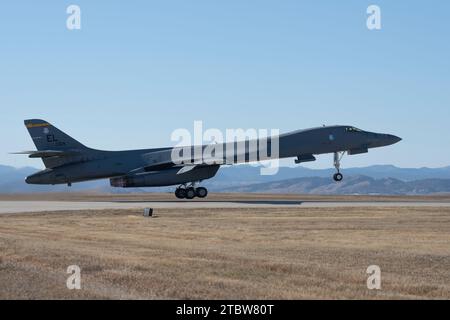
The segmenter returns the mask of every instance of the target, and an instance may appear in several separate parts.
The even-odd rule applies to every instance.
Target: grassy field
[[[48,298],[175,299],[179,298],[198,299],[355,299],[450,298],[450,208],[351,208],[173,209],[159,209],[153,218],[143,218],[140,211],[79,211],[0,215],[0,299],[21,298],[25,299]],[[368,265],[377,265],[381,267],[382,290],[368,290],[366,286]],[[66,289],[67,267],[74,264],[81,266],[81,290]]]

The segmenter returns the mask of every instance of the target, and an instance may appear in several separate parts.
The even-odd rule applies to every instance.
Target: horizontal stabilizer
[[[29,155],[29,158],[41,158],[60,157],[66,157],[73,156],[79,154],[79,152],[75,151],[68,151],[48,150],[42,150],[38,151],[26,151],[11,153],[14,154],[25,154]]]

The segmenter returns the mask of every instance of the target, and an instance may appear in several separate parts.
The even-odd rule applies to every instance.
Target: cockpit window
[[[363,131],[355,127],[347,127],[346,130],[346,132],[361,132]]]

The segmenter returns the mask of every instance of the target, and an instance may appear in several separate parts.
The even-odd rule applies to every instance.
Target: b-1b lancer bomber
[[[197,150],[204,151],[212,146],[192,146],[120,151],[105,151],[88,148],[44,120],[32,119],[24,122],[38,151],[25,151],[18,154],[28,154],[30,158],[41,158],[46,169],[26,177],[27,184],[68,184],[91,180],[109,178],[112,187],[149,187],[176,186],[175,197],[182,199],[205,198],[208,192],[206,188],[200,186],[200,182],[215,176],[221,165],[228,165],[273,159],[295,158],[295,164],[316,160],[315,155],[334,153],[334,165],[336,172],[333,177],[337,183],[344,178],[340,170],[340,162],[345,153],[351,155],[365,153],[372,148],[387,146],[400,142],[400,138],[394,135],[369,132],[345,125],[327,126],[295,131],[268,138],[266,145],[262,147],[260,141],[248,140],[238,146],[239,142],[218,143],[214,145],[215,152],[214,159],[198,155]],[[273,151],[275,144],[277,151]]]

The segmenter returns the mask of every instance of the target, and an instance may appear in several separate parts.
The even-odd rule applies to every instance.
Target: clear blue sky
[[[345,158],[344,167],[384,164],[413,167],[450,165],[450,1],[379,1],[349,0],[310,1],[212,0],[148,1],[28,1],[3,2],[0,9],[0,99],[1,117],[0,164],[41,166],[40,161],[7,154],[7,152],[35,149],[22,121],[27,118],[44,118],[90,147],[113,150],[171,145],[170,134],[175,128],[192,128],[194,120],[203,120],[206,127],[229,128],[279,128],[282,132],[325,124],[351,124],[364,129],[396,134],[404,139],[400,144],[361,155]],[[369,31],[366,27],[366,7],[371,4],[380,5],[382,14],[382,31]],[[82,30],[72,31],[66,29],[66,7],[71,4],[80,5],[82,12]],[[309,167],[331,167],[331,156],[322,156],[320,160]]]

